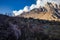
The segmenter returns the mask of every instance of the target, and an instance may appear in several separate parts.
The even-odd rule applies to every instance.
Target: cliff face
[[[36,8],[30,11],[31,12],[23,13],[19,16],[21,17],[30,18],[30,17],[36,19],[41,19],[48,20],[52,20],[59,21],[60,19],[60,6],[56,4],[52,3],[45,3],[47,4],[43,7],[41,7],[38,9]]]

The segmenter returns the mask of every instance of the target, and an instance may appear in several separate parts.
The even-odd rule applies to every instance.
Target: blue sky
[[[13,10],[17,10],[25,8],[23,7],[26,6],[30,6],[31,4],[35,4],[36,0],[0,0],[0,13],[7,13],[5,12],[10,13],[12,13]]]

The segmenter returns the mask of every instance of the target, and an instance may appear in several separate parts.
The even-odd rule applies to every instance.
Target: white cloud
[[[13,11],[14,15],[15,16],[19,15],[24,12],[22,11],[24,10],[15,11],[17,10]]]
[[[28,12],[29,11],[29,7],[27,6],[25,6],[23,10],[24,12]]]
[[[33,4],[30,6],[30,10],[34,9],[35,7],[36,9],[36,5],[34,4]]]
[[[39,8],[40,6],[42,1],[38,0],[36,2],[36,8]]]
[[[40,6],[40,0],[37,0],[36,4],[32,4],[30,7],[26,6],[25,6],[23,10],[18,10],[20,11],[14,10],[13,12],[15,16],[22,14],[24,12],[28,12],[33,9],[35,8],[39,8]]]
[[[15,17],[16,16],[22,14],[24,12],[28,12],[29,11],[29,7],[27,6],[25,6],[24,9],[18,11],[16,10],[13,11]]]

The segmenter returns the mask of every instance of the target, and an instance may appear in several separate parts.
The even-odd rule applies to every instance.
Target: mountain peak
[[[49,3],[48,1],[45,5],[45,6],[38,8],[36,8],[26,13],[27,12],[25,12],[18,16],[28,18],[30,18],[30,17],[35,19],[39,19],[50,20],[56,20],[54,21],[60,20],[60,5],[53,3]]]

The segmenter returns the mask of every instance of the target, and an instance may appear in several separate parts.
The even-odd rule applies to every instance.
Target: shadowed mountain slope
[[[56,21],[52,20],[54,21],[43,20],[39,19],[41,20],[37,19],[30,18],[16,17],[11,17],[4,15],[0,15],[0,40],[59,40],[60,38],[60,22]]]

